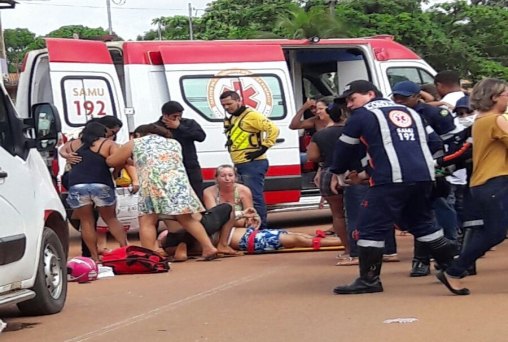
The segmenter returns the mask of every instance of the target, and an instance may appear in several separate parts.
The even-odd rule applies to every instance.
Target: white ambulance
[[[2,83],[0,82],[0,148],[0,306],[17,303],[22,313],[31,315],[50,314],[58,312],[63,308],[66,299],[67,287],[67,270],[66,266],[69,238],[65,209],[62,204],[51,177],[45,160],[42,155],[54,150],[58,141],[58,135],[60,123],[58,112],[52,104],[32,104],[29,118],[22,119],[17,116],[14,107]]]
[[[33,103],[44,101],[53,103],[61,113],[63,133],[69,136],[91,118],[114,114],[126,124],[119,137],[119,142],[127,140],[129,132],[139,125],[154,122],[159,118],[161,105],[168,100],[179,101],[185,108],[184,117],[195,119],[207,133],[206,141],[197,145],[199,160],[203,169],[204,183],[212,183],[215,169],[218,165],[231,162],[225,147],[226,140],[222,121],[225,113],[220,105],[219,96],[224,90],[235,90],[242,96],[244,103],[269,117],[281,130],[275,146],[268,151],[270,165],[265,184],[265,197],[268,205],[273,208],[319,203],[318,191],[312,183],[313,176],[303,172],[300,163],[299,132],[290,130],[289,124],[297,109],[307,97],[331,96],[340,93],[348,82],[358,79],[367,79],[375,83],[385,95],[391,94],[391,85],[401,80],[410,80],[420,84],[432,82],[435,71],[411,50],[397,43],[389,35],[369,38],[346,39],[201,41],[175,41],[109,42],[63,39],[46,39],[47,49],[29,52],[25,59],[18,90],[17,109],[26,114]]]

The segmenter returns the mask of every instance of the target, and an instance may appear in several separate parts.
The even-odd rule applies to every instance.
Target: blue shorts
[[[72,209],[76,209],[88,205],[95,204],[96,207],[102,207],[111,206],[116,203],[116,198],[115,189],[105,184],[93,183],[88,184],[79,184],[71,186],[68,192],[67,202]]]
[[[287,231],[276,230],[262,229],[264,230],[259,230],[255,236],[254,249],[256,253],[261,253],[265,251],[271,251],[280,249],[283,247],[280,241],[280,234],[287,234]],[[243,251],[248,251],[248,243],[250,235],[254,232],[254,228],[248,228],[246,232],[242,237],[239,242],[239,249]]]

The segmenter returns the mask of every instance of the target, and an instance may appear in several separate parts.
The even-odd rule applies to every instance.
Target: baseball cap
[[[420,93],[421,89],[420,85],[410,81],[403,81],[395,84],[392,89],[392,94],[395,95],[400,95],[405,97],[409,97]]]
[[[346,85],[343,92],[338,98],[339,99],[344,99],[355,93],[367,93],[368,91],[372,91],[379,92],[379,91],[376,86],[372,83],[368,81],[364,80],[357,80],[352,82],[351,82]]]
[[[455,109],[460,108],[465,108],[470,109],[469,102],[469,96],[464,96],[457,100],[456,104]]]

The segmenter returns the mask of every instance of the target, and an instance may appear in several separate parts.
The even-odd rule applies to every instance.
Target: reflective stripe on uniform
[[[346,134],[342,134],[339,138],[342,142],[353,145],[355,144],[359,144],[360,142],[361,141],[357,138],[355,138],[345,135]]]
[[[434,159],[429,148],[427,144],[427,135],[425,131],[424,125],[420,115],[417,112],[410,108],[408,108],[410,114],[415,122],[419,137],[421,150],[425,158],[429,173],[431,179],[434,179],[435,172]],[[436,153],[436,158],[441,157],[437,151]],[[428,126],[431,130],[431,134],[433,131],[432,127]]]
[[[415,239],[421,242],[430,242],[438,239],[444,236],[444,233],[442,229],[439,230],[431,234],[426,235],[424,236],[418,237]]]
[[[380,127],[380,132],[383,140],[384,148],[391,166],[392,178],[393,183],[402,183],[402,173],[400,164],[393,143],[389,126],[385,116],[382,110],[378,109],[372,109],[371,111],[376,117]]]
[[[368,247],[383,248],[385,247],[385,243],[384,241],[380,241],[366,240],[361,239],[357,241],[357,246],[364,247]]]

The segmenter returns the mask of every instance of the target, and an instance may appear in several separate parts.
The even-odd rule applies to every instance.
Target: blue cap
[[[456,104],[455,109],[460,108],[465,108],[470,109],[469,102],[469,96],[466,95],[458,100],[457,100]]]
[[[400,95],[405,97],[409,97],[420,93],[421,89],[421,87],[417,84],[413,82],[409,81],[403,81],[395,84],[392,89],[392,94],[395,95]]]

